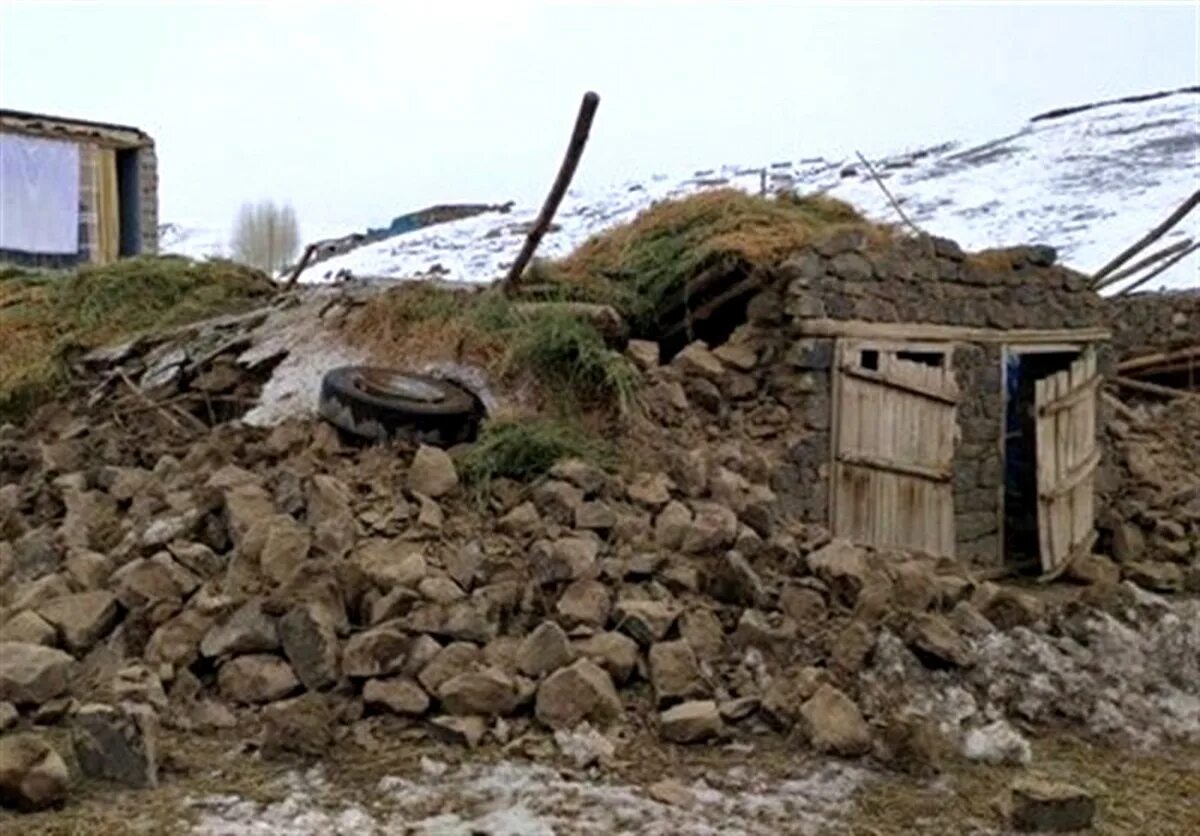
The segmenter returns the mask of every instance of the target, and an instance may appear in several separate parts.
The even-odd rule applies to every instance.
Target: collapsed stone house
[[[1024,247],[967,255],[950,241],[924,238],[869,241],[865,230],[839,230],[763,275],[752,275],[708,310],[713,315],[693,325],[693,335],[735,358],[738,346],[752,350],[748,385],[786,412],[785,446],[772,483],[786,514],[828,526],[834,534],[868,545],[959,557],[981,568],[1035,567],[1042,573],[1056,572],[1094,543],[1094,490],[1101,458],[1097,441],[1100,380],[1112,365],[1103,306],[1083,275],[1057,265],[1051,247]]]
[[[153,138],[135,127],[0,109],[0,261],[34,266],[67,267],[83,263],[104,264],[123,257],[157,252],[157,160]]]

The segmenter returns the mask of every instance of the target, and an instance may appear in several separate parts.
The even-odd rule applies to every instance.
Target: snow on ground
[[[458,767],[423,758],[420,773],[410,777],[388,776],[381,779],[365,801],[338,801],[320,768],[288,776],[285,799],[267,805],[235,796],[212,796],[192,802],[201,811],[193,836],[298,836],[310,834],[411,834],[415,836],[554,836],[558,834],[639,834],[651,836],[685,833],[701,836],[767,834],[810,834],[819,832],[850,811],[853,795],[869,775],[863,768],[832,761],[797,768],[795,776],[782,780],[764,778],[742,765],[690,782],[672,786],[674,804],[655,799],[653,789],[527,763],[466,764]]]
[[[978,146],[952,143],[875,160],[873,164],[913,221],[927,231],[954,239],[970,250],[1037,242],[1057,247],[1062,261],[1082,271],[1093,271],[1168,215],[1200,182],[1200,92],[1179,92],[1140,103],[1114,103],[1055,118],[1029,122],[1008,136]],[[589,236],[627,220],[656,201],[722,185],[757,193],[765,180],[768,190],[822,191],[851,202],[877,221],[896,222],[898,216],[851,152],[843,159],[815,158],[722,168],[683,176],[656,175],[644,181],[629,181],[599,192],[570,191],[554,221],[561,227],[545,237],[538,254],[543,257],[564,256]],[[302,280],[317,283],[347,272],[359,277],[406,277],[439,274],[449,279],[482,282],[500,277],[521,246],[524,225],[534,218],[539,206],[518,206],[509,215],[489,214],[400,235],[312,266]],[[1147,288],[1200,286],[1200,255],[1194,254],[1153,281]],[[1200,212],[1195,213],[1159,245],[1200,236]]]

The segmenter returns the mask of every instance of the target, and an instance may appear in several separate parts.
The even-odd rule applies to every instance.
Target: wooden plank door
[[[955,536],[952,478],[958,388],[951,369],[949,348],[942,347],[923,355],[941,358],[937,366],[902,358],[908,346],[874,344],[840,340],[835,369],[835,415],[831,523],[834,534],[865,545],[901,548],[941,556],[954,555]]]
[[[1094,350],[1086,349],[1068,369],[1037,381],[1035,387],[1039,551],[1043,572],[1049,575],[1060,573],[1079,552],[1090,550],[1094,542],[1094,481],[1100,455],[1097,439],[1097,394],[1100,380]]]

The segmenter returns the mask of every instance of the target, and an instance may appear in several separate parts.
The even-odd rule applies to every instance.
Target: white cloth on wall
[[[0,248],[40,254],[75,254],[79,250],[80,148],[74,143],[10,133],[0,133]]]

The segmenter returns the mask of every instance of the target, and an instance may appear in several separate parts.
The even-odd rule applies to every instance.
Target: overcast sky
[[[577,182],[581,187],[729,163],[756,164],[808,156],[898,151],[954,138],[986,138],[1016,129],[1028,116],[1053,107],[1198,83],[1200,14],[1194,1],[1166,4],[841,4],[448,2],[312,3],[286,2],[0,2],[0,106],[138,125],[158,140],[161,219],[226,228],[243,199],[291,200],[308,235],[350,231],[438,201],[538,203],[556,170],[581,94],[590,87],[602,100]]]

